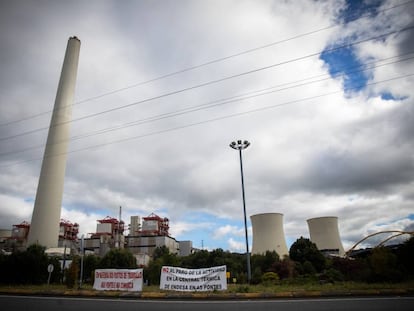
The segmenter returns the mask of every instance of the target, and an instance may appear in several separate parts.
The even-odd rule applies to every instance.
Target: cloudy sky
[[[79,223],[83,235],[95,231],[97,218],[117,217],[121,205],[123,219],[128,224],[131,215],[147,216],[153,212],[170,220],[170,234],[178,240],[192,240],[195,247],[245,252],[244,229],[238,152],[228,147],[230,142],[237,139],[248,140],[252,143],[243,153],[247,216],[274,211],[284,215],[284,229],[288,246],[300,236],[309,237],[306,220],[313,217],[338,216],[340,234],[346,249],[368,234],[382,230],[413,230],[414,224],[414,43],[414,1],[259,1],[251,0],[171,1],[14,1],[0,0],[0,228],[11,229],[12,225],[31,220],[43,152],[67,40],[75,34],[81,41],[80,58],[62,207],[62,218]]]

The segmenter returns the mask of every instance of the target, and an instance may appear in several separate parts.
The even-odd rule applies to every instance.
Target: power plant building
[[[252,225],[253,233],[253,237],[252,254],[263,254],[267,251],[276,251],[280,258],[282,258],[289,255],[288,249],[286,243],[283,226],[283,214],[277,213],[264,213],[250,216]]]
[[[159,247],[166,247],[172,253],[181,256],[187,256],[194,252],[191,241],[178,241],[169,235],[169,219],[152,214],[147,217],[143,217],[142,225],[140,216],[131,216],[131,222],[128,226],[130,231],[129,235],[124,235],[125,227],[124,221],[108,216],[102,219],[97,220],[96,232],[88,234],[88,237],[82,238],[84,253],[94,254],[101,257],[105,256],[111,249],[120,248],[126,248],[135,256],[139,265],[145,266],[153,256],[155,249]],[[79,225],[62,218],[59,223],[59,229],[57,233],[58,247],[50,247],[45,250],[47,254],[63,256],[63,254],[78,254],[80,247],[80,239],[78,239],[79,229]],[[27,240],[31,227],[30,223],[23,221],[22,223],[14,225],[12,230],[0,230],[0,250],[3,252],[9,252],[12,250],[24,250],[27,246]]]
[[[77,237],[79,232],[79,225],[64,219],[60,219],[58,223],[58,230],[56,238],[58,241],[57,247],[61,247],[63,249],[66,245],[72,252],[76,252],[78,239]],[[13,225],[10,236],[4,241],[3,248],[9,250],[13,249],[20,250],[24,250],[28,246],[27,243],[28,236],[31,228],[31,224],[26,221],[21,222],[23,223]]]
[[[319,250],[326,255],[336,255],[343,256],[345,253],[340,237],[338,226],[338,217],[330,216],[325,217],[312,218],[307,220],[308,225],[310,234],[310,238],[313,243],[315,243]]]
[[[152,213],[148,216],[142,218],[142,225],[140,216],[130,216],[129,235],[124,235],[124,222],[111,217],[107,217],[98,221],[97,228],[95,233],[91,233],[89,238],[84,238],[84,249],[100,256],[104,256],[110,249],[117,248],[127,248],[137,259],[139,264],[144,265],[148,262],[148,258],[152,257],[156,248],[161,247],[166,247],[172,254],[183,255],[180,251],[181,243],[169,235],[169,219]],[[189,244],[185,241],[185,247]]]
[[[169,249],[170,253],[179,254],[180,244],[177,240],[171,237],[169,233],[169,219],[165,217],[161,217],[153,213],[146,217],[143,217],[142,226],[136,223],[136,219],[132,217],[138,217],[136,216],[131,216],[131,224],[138,229],[130,230],[130,235],[126,237],[126,246],[134,255],[145,255],[152,256],[156,248],[164,246]]]

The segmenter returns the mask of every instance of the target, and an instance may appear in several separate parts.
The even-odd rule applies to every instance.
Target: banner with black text
[[[226,273],[226,266],[220,266],[208,268],[196,269],[189,269],[177,267],[163,266],[161,270],[160,285],[160,289],[166,290],[183,291],[203,291],[226,290],[227,288]]]
[[[95,272],[95,279],[94,283],[93,288],[97,290],[108,290],[131,291],[142,291],[143,281],[143,269],[96,269]]]

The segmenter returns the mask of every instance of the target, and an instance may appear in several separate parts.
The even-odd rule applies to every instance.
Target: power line
[[[70,154],[89,150],[103,147],[109,145],[116,144],[147,137],[162,134],[195,126],[209,123],[214,122],[258,112],[269,110],[285,106],[303,102],[336,94],[342,92],[342,90],[338,90],[322,94],[316,95],[300,99],[290,101],[278,104],[266,106],[242,112],[234,113],[201,121],[179,126],[163,130],[155,131],[150,133],[129,137],[108,142],[94,145],[70,151],[63,153],[52,155],[48,155],[45,157],[52,157]],[[405,75],[366,84],[366,86],[370,86],[414,76],[414,73],[410,73]],[[35,158],[17,162],[0,165],[0,167],[7,167],[25,163],[40,160],[43,158]],[[354,89],[359,89],[357,88],[361,86],[355,86]]]
[[[359,44],[386,37],[392,34],[399,33],[413,29],[414,26],[410,26],[401,29],[393,31],[377,36],[341,45],[303,56],[277,63],[258,68],[222,78],[206,82],[174,91],[166,93],[132,103],[98,112],[64,122],[53,125],[51,126],[57,126],[94,117],[115,111],[127,108],[165,97],[174,95],[206,86],[226,81],[232,79],[258,72],[279,66],[302,60],[319,55],[323,52],[326,53],[331,53],[346,48],[352,47]],[[49,129],[49,126],[48,126],[1,138],[0,141],[4,141]]]
[[[147,80],[107,92],[91,97],[87,98],[73,104],[77,105],[98,99],[120,92],[143,85],[167,78],[173,76],[190,71],[213,64],[221,62],[232,58],[251,53],[256,51],[274,46],[279,44],[284,43],[330,29],[348,24],[370,15],[372,12],[368,12],[361,14],[355,13],[351,15],[356,17],[345,22],[333,25],[327,26],[301,34],[288,38],[273,42],[253,48],[208,61],[200,64],[188,67]],[[0,127],[29,120],[37,117],[51,113],[53,110],[42,112],[34,115],[0,124]],[[414,0],[410,0],[402,3],[379,10],[377,13],[382,13],[414,2]]]
[[[265,88],[216,100],[196,106],[189,107],[174,111],[153,116],[138,120],[133,121],[112,127],[106,128],[72,137],[71,138],[56,142],[55,144],[77,140],[110,132],[161,120],[178,116],[207,109],[253,98],[274,93],[285,90],[300,87],[319,82],[325,81],[331,79],[331,75],[335,76],[339,72],[343,72],[343,70],[337,70],[339,71],[328,74],[317,75],[310,77]],[[386,64],[376,64],[389,60],[409,55],[414,53],[414,51],[412,52],[403,54],[396,56],[385,58],[377,61],[348,68],[345,68],[343,75],[349,75],[384,66],[410,60],[414,58],[414,56],[404,58],[385,63]],[[0,156],[11,155],[37,149],[44,147],[44,145],[39,145],[18,150],[0,153]],[[317,78],[321,78],[323,79],[313,80]]]

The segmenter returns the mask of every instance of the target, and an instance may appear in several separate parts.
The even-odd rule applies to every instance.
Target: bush
[[[103,269],[109,268],[116,269],[133,269],[137,268],[136,260],[133,254],[129,250],[125,249],[112,249],[99,261],[99,267]]]
[[[261,279],[263,284],[263,285],[268,286],[275,285],[278,283],[279,279],[279,277],[277,273],[273,272],[267,272],[263,274]]]
[[[333,268],[331,268],[327,270],[326,269],[325,273],[320,276],[320,281],[328,282],[330,283],[339,282],[344,280],[344,277],[341,272]]]
[[[78,283],[79,277],[79,257],[74,257],[71,264],[67,270],[65,272],[65,283],[68,288],[74,288],[77,283]]]
[[[289,255],[292,260],[301,263],[303,266],[307,262],[311,263],[311,266],[318,272],[322,272],[325,268],[326,264],[326,260],[322,253],[318,249],[315,243],[312,242],[308,239],[301,237],[295,241],[292,245],[289,251]],[[304,269],[306,273],[310,273],[313,271],[307,271]],[[306,265],[308,266],[304,268],[310,268],[309,264]]]
[[[302,264],[303,272],[306,275],[315,275],[317,271],[316,270],[313,264],[309,261],[306,261]]]
[[[236,290],[237,293],[248,293],[250,291],[250,287],[246,285],[241,285],[237,287]]]

